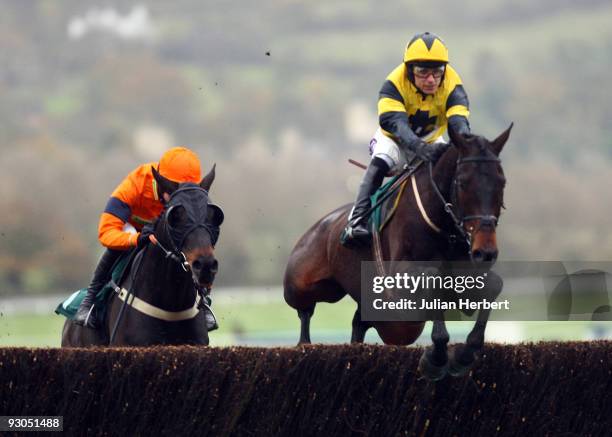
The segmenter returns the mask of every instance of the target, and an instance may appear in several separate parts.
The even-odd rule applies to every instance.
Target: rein
[[[191,267],[188,262],[183,252],[179,250],[180,257],[175,253],[166,249],[157,239],[154,234],[149,237],[152,244],[162,250],[165,254],[165,258],[169,258],[177,262],[182,268],[186,272],[191,272]],[[203,303],[205,297],[210,293],[210,288],[202,287],[193,279],[194,288],[196,291],[196,304],[198,304],[198,297],[200,298]]]
[[[184,253],[175,247],[174,251],[169,250],[164,247],[154,234],[151,234],[149,237],[150,242],[156,247],[157,247],[165,254],[165,258],[168,259],[169,258],[178,263],[185,272],[192,272],[191,267],[188,262]],[[192,278],[195,290],[203,299],[210,291],[210,289],[201,286]],[[173,240],[170,238],[171,242]]]
[[[406,164],[399,177],[387,191],[384,195],[380,197],[376,203],[371,207],[362,215],[356,219],[354,224],[357,224],[367,218],[385,201],[401,186],[403,182],[407,180],[411,175],[413,175],[423,162],[419,161],[412,165]]]
[[[181,251],[171,251],[166,249],[159,241],[153,233],[149,237],[150,242],[155,246],[162,250],[165,254],[165,258],[169,258],[173,260],[179,264],[185,272],[191,271],[191,267],[187,261],[185,254]]]
[[[143,251],[135,253],[133,257],[131,267],[128,263],[129,270],[129,274],[132,284],[140,268],[141,261],[144,254]],[[121,307],[118,315],[113,327],[109,342],[111,346],[115,338],[118,327],[125,311],[125,308],[128,303],[126,298],[123,303]],[[120,293],[121,289],[111,278],[110,284],[114,291],[118,294]],[[125,278],[125,273],[122,278],[119,279],[119,283],[122,283]],[[135,298],[135,295],[130,291],[128,291],[128,298],[131,293]]]

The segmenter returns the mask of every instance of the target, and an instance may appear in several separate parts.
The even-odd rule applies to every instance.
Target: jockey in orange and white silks
[[[379,127],[370,143],[371,161],[360,186],[355,204],[349,218],[349,222],[342,235],[342,243],[349,247],[369,242],[371,237],[367,217],[357,222],[371,207],[370,197],[381,185],[386,174],[400,170],[403,165],[416,157],[424,161],[436,161],[446,149],[448,145],[442,136],[449,127],[462,135],[470,132],[468,120],[469,112],[469,102],[460,77],[456,71],[448,64],[448,49],[439,37],[428,32],[414,36],[405,49],[403,62],[388,75],[379,93],[378,107]]]
[[[123,252],[135,247],[142,248],[147,243],[152,232],[152,223],[164,209],[164,195],[153,176],[152,167],[155,167],[159,174],[169,180],[178,183],[190,182],[201,183],[201,167],[199,158],[193,151],[184,147],[175,147],[164,153],[159,162],[153,162],[142,164],[128,174],[112,193],[100,218],[98,229],[99,242],[107,249],[101,257],[85,296],[74,318],[74,322],[93,328],[98,324],[93,308],[96,295],[110,281],[113,265]],[[206,315],[209,331],[217,328],[215,319],[210,311]]]
[[[102,245],[110,249],[121,250],[126,250],[136,246],[141,233],[131,233],[124,230],[125,224],[128,223],[140,232],[144,226],[151,223],[163,211],[163,204],[151,168],[155,167],[161,175],[175,182],[188,182],[199,183],[201,179],[200,160],[194,152],[184,147],[177,147],[166,151],[158,163],[154,162],[142,164],[131,172],[116,188],[111,195],[101,216],[98,229],[99,240]]]

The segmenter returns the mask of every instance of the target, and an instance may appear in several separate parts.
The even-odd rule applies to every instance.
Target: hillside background
[[[227,213],[217,251],[220,261],[219,286],[280,286],[287,256],[300,235],[318,218],[338,205],[352,201],[362,172],[346,163],[349,157],[366,162],[368,140],[377,126],[376,95],[386,75],[401,61],[404,46],[414,33],[429,30],[442,36],[450,50],[451,62],[461,75],[471,102],[472,130],[493,139],[513,120],[516,126],[502,156],[508,183],[499,232],[501,258],[531,260],[609,260],[612,255],[611,212],[612,114],[612,3],[604,1],[395,1],[375,2],[355,1],[303,2],[284,0],[139,2],[49,1],[3,2],[0,24],[0,295],[66,292],[86,285],[102,248],[97,241],[97,220],[111,191],[130,170],[142,162],[157,160],[166,148],[185,144],[200,153],[206,172],[215,161],[218,175],[211,194]]]

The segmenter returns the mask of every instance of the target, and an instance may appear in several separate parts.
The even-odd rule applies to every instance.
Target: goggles
[[[438,79],[442,77],[445,71],[445,66],[444,65],[432,68],[428,67],[414,66],[413,69],[414,76],[420,79],[425,79],[429,77],[429,75],[433,75],[434,79]]]

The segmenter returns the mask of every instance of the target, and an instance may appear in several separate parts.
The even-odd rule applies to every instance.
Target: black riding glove
[[[410,157],[409,151],[415,154],[421,160],[425,162],[435,162],[444,152],[448,146],[443,143],[428,144],[415,134],[415,132],[410,128],[407,115],[405,117],[388,119],[386,122],[381,121],[381,127],[387,131],[392,133],[395,138],[400,149],[404,154],[406,158]]]
[[[452,137],[453,134],[459,134],[463,136],[470,134],[470,126],[466,116],[455,115],[448,118],[448,127],[449,135]]]
[[[430,161],[433,163],[437,162],[439,158],[443,155],[450,145],[448,143],[440,142],[429,144],[426,145],[426,153]]]
[[[417,158],[424,162],[430,162],[435,163],[447,149],[450,146],[446,143],[442,143],[440,142],[429,144],[419,138],[412,142],[408,145],[408,149],[415,153]]]
[[[137,238],[137,248],[138,250],[142,250],[150,241],[149,236],[154,234],[153,224],[146,224],[142,229],[140,233]]]
[[[423,161],[428,162],[433,160],[432,152],[429,149],[429,145],[420,138],[406,125],[398,125],[398,144],[401,150],[403,151],[406,158],[410,157],[409,151],[415,154],[417,158]]]
[[[429,144],[420,139],[412,143],[411,148],[419,159],[425,162],[435,161],[434,160],[433,150],[431,149]]]

